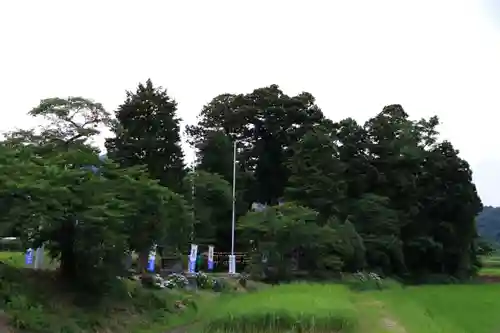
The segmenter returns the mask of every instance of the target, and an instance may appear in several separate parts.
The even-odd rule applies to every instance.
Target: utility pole
[[[235,221],[236,187],[236,165],[237,143],[236,139],[233,144],[233,173],[232,196],[232,226],[231,249],[231,255],[229,259],[229,274],[236,274],[236,266],[234,250],[235,242]]]
[[[195,221],[196,216],[195,213],[195,193],[196,195],[195,186],[196,166],[194,161],[192,167],[191,188],[192,201],[191,204],[192,223],[191,227],[190,240],[192,244],[194,241]]]

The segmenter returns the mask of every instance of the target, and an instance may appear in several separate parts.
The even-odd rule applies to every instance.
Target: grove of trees
[[[46,126],[7,133],[0,146],[0,203],[2,207],[0,234],[19,236],[27,248],[45,244],[52,257],[60,261],[61,276],[76,284],[100,291],[124,269],[124,254],[138,252],[142,269],[152,244],[161,244],[171,253],[186,253],[190,242],[215,245],[220,252],[230,250],[233,164],[233,142],[237,144],[236,184],[237,250],[248,253],[251,259],[247,270],[282,280],[292,279],[297,272],[309,277],[326,278],[345,272],[364,270],[410,278],[437,274],[465,278],[474,274],[479,266],[475,217],[483,208],[471,178],[471,170],[450,142],[438,140],[438,117],[413,121],[400,105],[389,105],[362,124],[350,118],[336,121],[326,118],[310,92],[289,97],[275,85],[257,89],[250,93],[218,95],[202,108],[197,123],[185,129],[189,142],[196,150],[196,167],[187,166],[181,144],[181,126],[176,101],[162,88],[147,80],[130,93],[112,116],[99,103],[80,97],[44,99],[29,114],[46,119]],[[107,157],[102,159],[92,140],[104,126],[110,128],[113,134],[106,142]],[[251,211],[252,203],[266,204],[263,211]]]

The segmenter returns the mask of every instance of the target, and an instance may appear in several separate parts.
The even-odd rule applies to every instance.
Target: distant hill
[[[479,235],[485,239],[491,241],[495,242],[500,244],[500,207],[485,206],[482,212],[478,215],[477,220],[477,227]]]

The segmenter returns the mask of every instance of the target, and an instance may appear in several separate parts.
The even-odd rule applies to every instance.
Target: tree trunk
[[[148,258],[149,254],[149,250],[142,250],[139,252],[138,261],[138,272],[143,275],[147,274]]]
[[[60,230],[59,245],[61,248],[61,254],[60,271],[63,278],[70,281],[74,279],[77,273],[76,264],[76,258],[74,250],[74,241],[75,226],[73,221],[67,221]]]

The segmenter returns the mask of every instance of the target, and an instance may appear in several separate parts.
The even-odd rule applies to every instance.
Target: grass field
[[[270,288],[264,291],[220,300],[207,315],[203,324],[192,331],[209,333],[216,332],[234,333],[291,332],[330,333],[334,332],[355,333],[492,333],[500,332],[500,322],[497,317],[500,312],[500,284],[447,285],[410,287],[379,291],[372,291],[359,293],[351,291],[341,285],[294,284]]]
[[[374,298],[385,304],[394,317],[404,326],[408,333],[492,333],[500,331],[500,321],[498,321],[498,313],[500,313],[500,284],[479,284],[472,285],[425,286],[386,291],[371,294]]]
[[[357,321],[357,312],[354,305],[351,301],[351,293],[345,286],[329,284],[292,284],[269,288],[260,292],[247,294],[237,297],[221,300],[219,306],[207,316],[208,319],[203,326],[203,331],[208,333],[219,332],[251,333],[260,332],[354,332]]]

